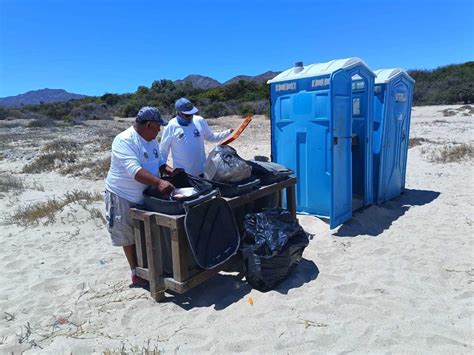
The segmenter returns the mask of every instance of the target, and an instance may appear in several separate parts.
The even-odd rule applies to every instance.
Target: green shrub
[[[18,207],[6,220],[7,223],[16,224],[22,226],[27,226],[36,225],[40,223],[47,224],[55,222],[55,218],[56,214],[69,204],[74,203],[81,203],[85,209],[87,205],[97,201],[101,201],[103,197],[102,197],[101,193],[75,190],[66,193],[62,198],[51,198],[44,202],[37,202]],[[91,212],[92,218],[96,214],[95,210],[93,216]]]
[[[474,158],[474,144],[460,144],[458,145],[448,145],[441,147],[438,151],[433,153],[431,158],[433,162],[444,163],[460,162],[464,160],[470,160]]]
[[[11,190],[18,190],[22,191],[26,188],[21,178],[19,178],[9,173],[3,173],[1,174],[0,175],[0,192],[8,192]]]
[[[59,163],[73,163],[77,160],[77,156],[75,153],[71,153],[61,152],[56,151],[54,152],[41,155],[34,160],[30,163],[25,165],[22,170],[23,173],[39,173],[47,171],[51,171],[55,169]]]

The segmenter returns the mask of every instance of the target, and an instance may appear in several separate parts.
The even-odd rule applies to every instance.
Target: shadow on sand
[[[183,294],[170,293],[175,297],[167,297],[167,301],[171,301],[186,310],[198,307],[207,307],[214,306],[214,309],[221,310],[241,300],[252,291],[252,287],[243,278],[243,273],[238,275],[232,274],[218,274],[187,292]],[[300,287],[306,283],[316,279],[319,274],[319,270],[314,262],[303,258],[299,264],[287,278],[273,290],[283,294],[287,294],[289,290]]]
[[[440,194],[439,192],[424,190],[406,189],[404,193],[397,197],[380,205],[373,205],[355,212],[352,219],[342,225],[334,235],[338,237],[353,237],[361,235],[378,236],[385,230],[389,228],[391,224],[406,213],[412,206],[421,206],[430,203],[437,198]]]

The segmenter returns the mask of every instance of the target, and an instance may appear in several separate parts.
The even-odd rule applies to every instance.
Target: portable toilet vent
[[[412,102],[414,85],[415,81],[402,68],[376,70],[374,94],[374,130],[373,134],[374,178],[374,199],[378,204],[400,195],[404,191],[405,185],[406,170]]]
[[[272,160],[287,166],[295,171],[298,180],[296,194],[297,210],[329,219],[331,229],[351,218],[353,209],[373,203],[372,142],[372,125],[374,74],[360,58],[349,58],[305,66],[299,64],[281,73],[268,82],[271,86],[271,98]]]

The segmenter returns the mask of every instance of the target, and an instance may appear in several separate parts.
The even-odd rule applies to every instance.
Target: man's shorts
[[[126,246],[135,244],[134,230],[129,212],[129,208],[138,208],[137,204],[130,202],[107,190],[105,192],[105,206],[107,225],[108,232],[110,233],[112,245],[117,246]]]

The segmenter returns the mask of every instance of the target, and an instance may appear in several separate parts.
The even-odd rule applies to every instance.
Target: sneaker
[[[132,278],[132,284],[128,287],[133,288],[142,288],[148,290],[150,289],[149,282],[146,280],[136,275],[133,275]]]

